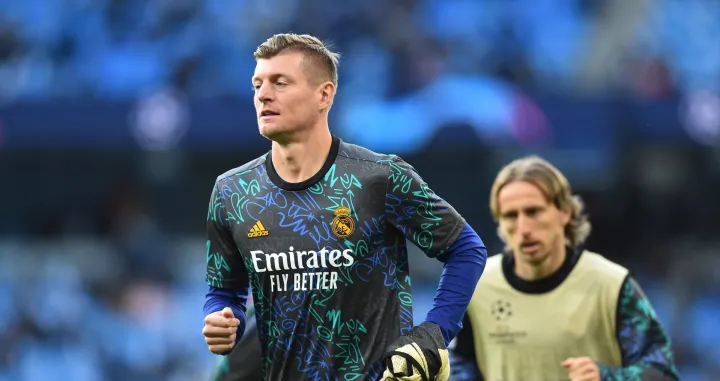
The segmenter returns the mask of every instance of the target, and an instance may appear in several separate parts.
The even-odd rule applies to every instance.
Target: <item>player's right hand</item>
[[[202,331],[210,352],[218,355],[225,354],[231,351],[235,345],[237,329],[240,324],[239,319],[235,318],[231,308],[227,307],[220,311],[212,313],[206,316],[204,320],[205,325]]]

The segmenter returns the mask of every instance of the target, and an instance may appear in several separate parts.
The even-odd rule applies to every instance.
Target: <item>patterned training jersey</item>
[[[411,287],[406,244],[407,238],[431,257],[442,257],[464,227],[464,219],[449,205],[432,191],[411,166],[396,156],[379,154],[334,138],[326,163],[316,175],[301,183],[286,183],[275,172],[270,153],[218,177],[211,197],[208,214],[207,281],[212,287],[240,290],[252,289],[258,330],[262,352],[262,372],[265,380],[378,380],[382,372],[381,357],[389,344],[413,326]]]

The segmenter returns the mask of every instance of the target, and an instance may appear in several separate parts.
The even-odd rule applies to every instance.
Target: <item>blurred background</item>
[[[488,209],[488,191],[495,174],[505,162],[528,153],[541,154],[562,169],[585,200],[595,228],[588,246],[633,270],[672,336],[683,380],[720,380],[720,126],[720,1],[716,0],[141,0],[0,0],[0,381],[71,380],[206,381],[217,359],[208,353],[201,336],[205,260],[204,231],[207,202],[216,176],[264,153],[271,146],[257,132],[250,82],[254,48],[272,34],[289,31],[314,34],[331,42],[342,54],[339,94],[331,113],[331,129],[343,139],[386,153],[397,153],[415,166],[433,189],[457,208],[477,230],[493,253],[501,249]],[[442,266],[412,249],[417,320],[428,311]]]

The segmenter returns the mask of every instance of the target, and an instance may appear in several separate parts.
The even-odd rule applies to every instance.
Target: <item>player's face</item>
[[[302,66],[304,55],[299,52],[285,52],[268,59],[258,59],[252,80],[255,93],[254,102],[257,114],[259,130],[262,135],[271,139],[312,127],[321,116],[319,105],[322,96],[318,86],[312,84]]]
[[[559,209],[552,203],[548,201],[540,188],[530,182],[516,181],[505,185],[498,194],[498,199],[500,215],[500,226],[501,232],[518,259],[533,265],[538,265],[544,262],[565,244],[564,228],[570,219],[570,213]]]

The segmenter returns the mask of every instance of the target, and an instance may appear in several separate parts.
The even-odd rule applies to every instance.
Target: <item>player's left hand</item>
[[[437,324],[430,322],[424,322],[399,337],[389,345],[387,350],[383,357],[385,369],[381,380],[388,381],[447,381],[449,377],[449,353],[444,341],[441,329]]]
[[[596,363],[590,357],[580,357],[576,358],[568,358],[560,364],[567,369],[571,381],[600,381],[600,370]]]

